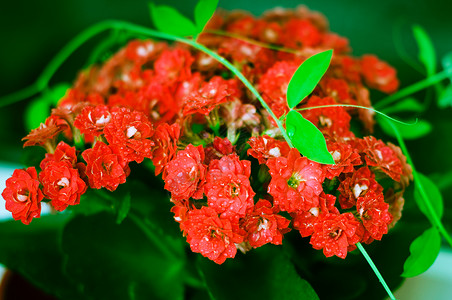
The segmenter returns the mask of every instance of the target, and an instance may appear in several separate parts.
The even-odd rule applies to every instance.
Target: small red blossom
[[[293,75],[299,66],[301,64],[297,61],[281,61],[276,63],[264,74],[261,77],[258,84],[258,89],[264,96],[267,103],[278,118],[287,113],[289,109],[287,103],[286,98],[288,85]]]
[[[278,205],[282,211],[295,212],[299,210],[307,211],[314,207],[318,206],[319,202],[319,196],[323,191],[322,184],[325,178],[325,175],[321,165],[318,163],[311,161],[305,157],[301,157],[297,149],[291,149],[287,157],[271,158],[266,162],[272,177],[268,187],[268,191],[274,198],[274,205]]]
[[[282,243],[283,235],[292,229],[288,228],[291,221],[277,214],[279,212],[278,208],[272,206],[270,202],[266,200],[259,200],[254,207],[253,211],[248,213],[245,218],[240,220],[240,225],[247,233],[245,239],[250,245],[255,248],[263,246],[264,244],[271,243],[277,245],[281,245]]]
[[[284,141],[280,141],[273,138],[267,135],[256,137],[251,137],[248,143],[251,147],[247,152],[248,155],[252,156],[258,160],[260,164],[266,163],[268,159],[272,158],[283,157],[287,157],[290,149],[289,145]]]
[[[191,250],[201,254],[218,264],[222,264],[226,259],[235,257],[237,251],[236,244],[243,242],[243,237],[234,231],[232,222],[228,219],[219,218],[217,213],[214,209],[207,207],[203,207],[199,209],[192,210],[188,213],[188,217],[183,226],[186,230],[187,241],[190,245]]]
[[[389,176],[394,180],[399,182],[404,172],[402,168],[402,163],[396,152],[390,147],[386,145],[383,141],[379,140],[372,136],[367,136],[358,141],[359,149],[364,155],[365,160],[368,166],[374,166],[381,170]]]
[[[253,198],[255,194],[250,185],[249,179],[251,172],[251,165],[250,161],[244,160],[239,160],[238,155],[233,154],[223,157],[219,160],[214,160],[210,163],[206,178],[205,193],[207,197],[209,207],[213,208],[217,213],[221,214],[221,218],[230,218],[236,216],[244,217],[248,209],[252,208],[254,204]]]
[[[42,146],[49,152],[52,153],[54,150],[54,140],[59,133],[67,129],[67,123],[55,116],[51,116],[46,119],[45,123],[41,123],[39,127],[33,130],[25,137],[21,140],[25,140],[24,147],[37,145]]]
[[[76,205],[80,203],[80,196],[85,193],[87,187],[84,181],[80,177],[78,170],[73,168],[72,164],[67,160],[63,160],[59,161],[54,161],[48,162],[39,176],[41,182],[43,186],[43,192],[46,198],[50,199],[53,207],[58,211],[63,211],[70,205]]]
[[[205,154],[202,145],[196,147],[190,144],[184,150],[177,152],[176,157],[167,164],[164,177],[165,179],[165,189],[171,192],[171,197],[176,200],[187,200],[192,197],[195,199],[201,199],[203,196],[203,186],[205,182],[206,172],[207,169],[203,162],[204,162]]]
[[[350,136],[350,123],[351,117],[346,111],[343,107],[325,107],[321,108],[315,108],[307,110],[302,111],[302,115],[308,120],[318,127],[321,131],[331,136]],[[315,96],[311,96],[306,104],[303,108],[316,107],[318,106],[333,105],[337,104],[332,97],[328,97],[322,98]]]
[[[41,202],[43,198],[43,195],[39,187],[39,183],[36,169],[34,167],[30,167],[25,170],[19,169],[14,170],[13,175],[6,180],[6,188],[3,190],[2,195],[6,202],[5,208],[12,213],[14,220],[20,220],[27,225],[31,222],[33,218],[39,218],[41,210]]]
[[[185,103],[183,109],[183,115],[185,116],[190,115],[195,113],[199,113],[207,115],[217,106],[222,103],[230,101],[234,95],[240,93],[234,89],[235,85],[233,82],[225,80],[219,76],[215,76],[206,83],[204,83],[200,89],[189,94],[185,99]]]
[[[129,175],[130,171],[128,164],[122,157],[114,152],[111,147],[99,141],[97,141],[93,148],[85,150],[82,154],[82,156],[87,163],[86,168],[84,172],[88,178],[90,187],[97,189],[104,187],[111,191],[115,191],[118,185],[126,182],[126,177]]]
[[[347,174],[347,176],[341,180],[338,190],[340,192],[339,201],[342,209],[347,209],[352,207],[356,204],[356,200],[360,197],[365,196],[367,192],[372,191],[377,194],[383,192],[383,187],[375,180],[375,176],[370,169],[366,166],[364,166],[355,171],[353,174]]]
[[[75,147],[72,147],[67,144],[63,141],[61,141],[57,146],[54,153],[53,154],[49,153],[46,153],[45,158],[41,161],[40,166],[41,170],[43,170],[48,162],[52,162],[67,161],[74,167],[76,166],[77,160],[76,150]]]
[[[293,48],[309,47],[313,47],[317,45],[321,42],[321,34],[317,28],[307,19],[303,19],[293,18],[287,22],[283,28],[284,35],[283,39],[284,44],[288,47]]]
[[[154,63],[155,72],[158,78],[160,78],[160,82],[165,82],[169,84],[174,84],[172,83],[188,80],[191,76],[191,64],[193,63],[194,59],[188,50],[180,48],[170,50],[164,50],[158,59]]]
[[[341,258],[345,258],[349,249],[349,246],[353,246],[360,241],[360,236],[358,235],[360,224],[355,218],[352,213],[336,214],[326,213],[328,214],[321,215],[313,227],[314,232],[312,235],[310,242],[313,246],[313,248],[318,250],[323,249],[324,256],[329,257],[335,255]]]
[[[206,158],[205,160],[206,164],[211,164],[209,163],[213,160],[219,159],[230,154],[235,153],[234,148],[232,144],[229,140],[230,139],[226,138],[215,137],[213,143],[209,146],[205,148],[205,154]]]
[[[112,120],[105,126],[104,131],[105,137],[113,149],[128,161],[136,161],[137,163],[141,163],[145,157],[152,158],[152,147],[155,143],[150,139],[154,133],[153,125],[142,112],[132,111],[126,108],[119,108],[112,111]]]
[[[302,237],[306,237],[312,235],[314,232],[314,225],[317,221],[320,215],[330,213],[335,214],[339,214],[339,210],[335,206],[336,198],[334,195],[326,194],[322,193],[319,198],[319,206],[311,208],[308,212],[300,211],[292,214],[293,220],[293,228],[299,231]]]
[[[361,59],[361,64],[362,74],[367,84],[371,87],[379,90],[386,93],[391,93],[397,90],[399,83],[398,78],[397,80],[396,70],[385,62],[379,60],[376,56],[372,55],[364,55]]]
[[[348,144],[348,143],[327,141],[328,150],[331,154],[335,162],[335,165],[323,165],[324,169],[326,172],[326,178],[331,179],[338,176],[342,173],[349,173],[354,171],[354,166],[361,165],[362,163],[361,158],[358,151]]]
[[[155,176],[163,172],[169,162],[176,156],[177,146],[181,132],[180,124],[175,123],[170,126],[166,123],[161,123],[163,124],[158,125],[155,131],[153,139],[155,143],[152,152],[153,152],[152,157],[153,156],[152,160],[155,167]],[[163,173],[165,177],[167,173]]]
[[[111,115],[109,107],[105,105],[98,105],[94,107],[92,106],[86,106],[76,118],[74,122],[74,126],[79,129],[82,134],[87,134],[95,136],[101,135],[105,126],[109,123],[111,119]]]
[[[388,210],[389,208],[389,204],[385,203],[383,193],[378,193],[378,194],[373,191],[370,191],[363,196],[357,199],[356,205],[356,209],[361,220],[365,228],[370,234],[372,238],[377,240],[381,240],[382,236],[388,232],[388,227],[392,220],[392,216]]]

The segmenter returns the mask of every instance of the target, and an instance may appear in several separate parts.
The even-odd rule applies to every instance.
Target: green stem
[[[420,91],[441,81],[445,79],[449,76],[449,70],[445,70],[425,79],[420,81],[405,88],[381,100],[375,104],[375,108],[381,109],[398,100],[414,93]]]
[[[348,107],[364,109],[371,111],[372,111],[385,117],[397,123],[398,123],[409,126],[411,125],[415,125],[416,123],[411,124],[409,123],[404,122],[391,117],[384,113],[370,107],[348,104],[330,104],[328,105],[324,105],[307,107],[298,109],[294,109],[297,111],[303,111],[307,110],[323,108],[336,107]]]
[[[0,107],[15,103],[28,98],[42,91],[47,87],[50,80],[55,73],[71,54],[75,51],[88,40],[94,36],[106,30],[112,29],[110,20],[93,25],[79,34],[62,48],[50,62],[35,82],[29,86],[19,91],[0,98]]]
[[[361,243],[358,242],[356,245],[365,258],[372,269],[376,275],[380,282],[383,286],[389,296],[391,300],[396,300],[396,299],[388,286],[385,281],[378,269],[375,265],[370,257],[364,248]]]
[[[403,152],[407,159],[407,162],[411,165],[412,169],[413,177],[415,184],[423,200],[425,205],[431,216],[432,220],[432,225],[436,227],[452,248],[452,239],[444,227],[440,219],[436,213],[430,201],[423,185],[422,184],[418,174],[415,168],[412,160],[407,149],[403,139],[398,130],[390,121],[382,119],[389,125],[392,127],[399,144]]]
[[[128,214],[128,218],[134,222],[143,232],[154,245],[168,260],[172,261],[178,258],[178,257],[179,256],[172,252],[172,249],[169,247],[165,247],[163,243],[162,242],[161,237],[159,237],[151,230],[149,228],[140,218],[130,211]]]

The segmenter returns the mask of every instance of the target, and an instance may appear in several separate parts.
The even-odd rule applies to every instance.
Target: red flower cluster
[[[398,85],[395,69],[370,54],[356,59],[348,54],[350,50],[346,39],[328,31],[327,22],[323,17],[304,8],[293,11],[272,11],[257,19],[241,12],[214,16],[206,28],[244,35],[245,40],[205,33],[199,36],[198,41],[221,54],[240,70],[264,97],[278,118],[289,111],[286,101],[288,83],[298,66],[313,54],[329,49],[334,49],[331,66],[315,90],[299,106],[304,117],[317,126],[324,135],[335,165],[323,165],[309,160],[287,144],[265,110],[230,73],[210,57],[179,44],[171,46],[164,43],[149,41],[132,41],[102,65],[83,72],[44,124],[27,136],[25,146],[41,145],[49,152],[41,163],[39,176],[35,168],[15,171],[2,194],[13,217],[27,224],[40,214],[40,203],[44,197],[59,211],[79,203],[87,188],[116,190],[119,185],[125,183],[130,172],[129,163],[152,160],[156,175],[162,174],[165,189],[171,193],[172,211],[191,248],[219,264],[235,256],[238,248],[243,252],[268,244],[281,244],[285,233],[295,229],[317,249],[322,249],[325,255],[345,258],[358,242],[371,242],[382,238],[400,217],[404,192],[412,173],[399,148],[370,136],[357,137],[358,132],[351,132],[350,121],[355,118],[361,121],[363,133],[371,133],[374,120],[369,111],[333,106],[337,104],[353,104],[371,107],[367,86],[388,93],[396,90]],[[56,145],[61,136],[77,145],[84,144],[84,151],[79,151],[63,142]],[[385,178],[385,189],[378,181]],[[261,46],[270,43],[272,47]]]

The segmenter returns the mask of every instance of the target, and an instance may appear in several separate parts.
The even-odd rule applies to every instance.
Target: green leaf
[[[428,270],[430,266],[434,263],[439,253],[441,245],[441,237],[436,227],[428,229],[421,235],[414,240],[410,246],[410,255],[405,262],[404,266],[404,270],[401,276],[406,277],[413,277],[419,275]]]
[[[33,220],[30,225],[25,225],[18,221],[8,221],[0,223],[0,240],[2,241],[0,249],[0,263],[4,265],[8,268],[21,274],[32,283],[44,291],[55,296],[59,299],[84,299],[84,293],[80,291],[75,283],[63,272],[64,260],[60,245],[60,237],[61,231],[68,219],[68,214],[59,214],[46,216]]]
[[[434,74],[436,70],[436,62],[437,64],[435,50],[431,41],[431,40],[426,32],[422,27],[418,25],[413,25],[413,33],[419,48],[419,55],[418,53],[419,60],[424,64],[428,77]]]
[[[443,90],[443,91],[438,100],[438,105],[440,108],[444,108],[452,106],[452,84],[448,86],[447,87],[447,88]]]
[[[117,204],[117,215],[116,222],[117,224],[121,224],[122,222],[127,216],[130,210],[131,204],[131,195],[129,192],[119,199],[119,200]]]
[[[396,126],[399,132],[404,139],[417,139],[425,136],[429,134],[432,130],[432,124],[425,120],[417,120],[416,124],[411,125],[407,125],[393,122],[389,120],[395,126]],[[396,137],[393,128],[386,122],[381,122],[382,115],[377,117],[377,122],[386,134],[392,137]]]
[[[425,110],[424,106],[420,103],[414,98],[409,97],[401,100],[381,110],[383,112],[386,114],[390,114],[404,112],[410,112],[419,113],[424,111]]]
[[[314,55],[305,60],[297,69],[289,83],[287,90],[287,101],[289,108],[293,108],[303,101],[303,99],[309,95],[312,92],[327,70],[331,61],[333,50],[326,50],[328,51],[321,52]]]
[[[204,278],[212,299],[221,300],[235,299],[239,293],[241,299],[267,299],[271,300],[300,299],[319,299],[310,284],[299,276],[290,260],[285,256],[281,246],[267,245],[264,247],[254,249],[245,255],[238,253],[234,259],[229,259],[221,265],[218,265],[204,257],[199,257],[198,262],[198,266]]]
[[[441,193],[435,184],[426,176],[418,172],[418,175],[420,179],[419,185],[422,185],[424,191],[426,192],[428,200],[431,204],[435,212],[439,219],[441,219],[443,214],[444,209],[443,200]],[[417,185],[417,183],[415,187],[414,197],[417,204],[422,213],[427,216],[427,217],[432,223],[432,217],[430,212],[425,205],[424,200],[421,194]]]
[[[452,52],[450,52],[444,56],[441,61],[443,69],[447,71],[448,72],[450,81],[452,82]]]
[[[181,14],[175,9],[171,7],[163,5],[158,6],[153,3],[150,3],[150,7],[151,17],[154,24],[157,29],[162,32],[183,37],[196,35],[198,32],[197,28],[193,22]]]
[[[184,288],[183,283],[184,276],[182,276],[185,263],[184,245],[183,238],[170,243],[159,234],[150,230],[139,218],[128,217],[118,226],[114,215],[103,213],[94,215],[88,216],[77,215],[65,227],[62,238],[62,247],[67,256],[67,260],[65,272],[76,282],[82,286],[85,295],[84,299],[128,299],[132,296],[136,299],[183,299]]]
[[[27,107],[25,111],[25,125],[27,130],[30,131],[34,129],[39,127],[41,123],[44,123],[46,119],[50,114],[50,107],[51,105],[46,97],[41,96],[32,100],[30,104]]]
[[[332,156],[328,151],[325,139],[323,135],[317,127],[309,121],[304,118],[299,112],[291,110],[288,114],[286,120],[286,127],[287,133],[295,148],[299,150],[301,154],[311,160],[325,164],[335,164],[334,160]]]
[[[199,0],[195,7],[194,14],[195,21],[198,33],[202,32],[203,29],[214,13],[216,9],[218,4],[218,0]]]

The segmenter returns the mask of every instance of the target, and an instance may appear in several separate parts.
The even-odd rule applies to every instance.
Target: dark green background
[[[141,0],[130,1],[108,0],[93,1],[83,0],[40,0],[42,1],[3,2],[0,7],[0,95],[4,95],[24,87],[33,82],[49,61],[63,45],[82,30],[95,23],[107,19],[122,19],[146,26],[150,24],[148,13],[147,1]],[[431,37],[437,50],[439,57],[452,50],[452,23],[451,19],[452,1],[425,0],[381,1],[324,0],[312,1],[277,1],[273,0],[251,1],[234,1],[220,0],[220,7],[228,9],[245,9],[257,14],[276,6],[294,7],[303,4],[326,15],[330,23],[331,30],[349,38],[354,54],[358,56],[367,53],[373,53],[397,67],[403,87],[419,79],[423,76],[412,69],[399,57],[393,42],[393,32],[397,26],[402,34],[399,35],[410,54],[415,58],[417,49],[411,34],[410,26],[416,23],[424,27]],[[433,108],[426,117],[433,122],[435,132],[427,137],[408,143],[418,169],[427,174],[436,173],[445,173],[452,169],[452,136],[450,132],[452,128],[451,108],[441,111]],[[20,138],[26,134],[22,120],[23,108],[27,102],[23,102],[0,109],[0,161],[20,161],[21,145]],[[53,82],[65,81],[70,83],[87,58],[92,43],[78,51],[71,58],[55,76]],[[179,6],[185,14],[189,16],[195,1],[176,1],[158,1]]]

